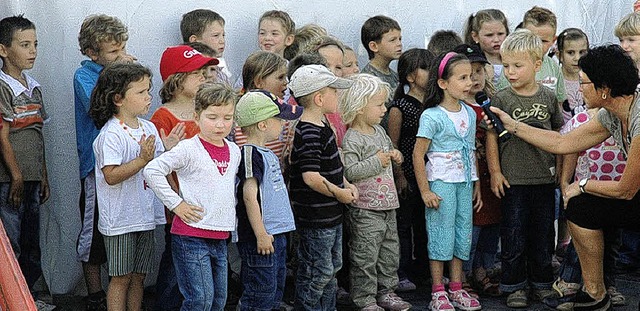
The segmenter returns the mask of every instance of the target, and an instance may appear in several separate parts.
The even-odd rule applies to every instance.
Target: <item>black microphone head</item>
[[[480,90],[477,94],[476,92],[475,99],[476,103],[480,104],[481,106],[488,98],[485,92],[481,91]]]

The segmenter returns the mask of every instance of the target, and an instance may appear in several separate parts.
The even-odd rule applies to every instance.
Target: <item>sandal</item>
[[[466,291],[472,298],[478,299],[479,297],[479,295],[473,287],[467,282],[463,282],[462,285],[462,289]]]
[[[502,295],[502,293],[500,289],[499,288],[499,284],[492,282],[491,278],[487,276],[481,281],[480,282],[481,293],[485,295],[487,295],[491,297],[498,297]]]

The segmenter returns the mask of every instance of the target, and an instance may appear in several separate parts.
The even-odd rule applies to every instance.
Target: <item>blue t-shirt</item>
[[[280,166],[278,157],[269,149],[250,144],[246,144],[241,147],[241,161],[238,170],[237,177],[238,183],[236,213],[238,220],[237,232],[239,242],[255,241],[256,239],[253,229],[249,220],[244,199],[243,187],[246,180],[250,178],[255,178],[258,185],[258,190],[257,199],[260,206],[263,224],[268,234],[275,235],[295,230],[295,222],[289,199],[288,192],[285,185]]]
[[[79,171],[81,179],[86,177],[94,168],[95,160],[92,145],[99,132],[89,114],[91,93],[96,85],[99,75],[104,67],[90,60],[85,60],[81,62],[82,66],[76,70],[74,77],[74,94],[76,134],[77,148],[79,159]]]

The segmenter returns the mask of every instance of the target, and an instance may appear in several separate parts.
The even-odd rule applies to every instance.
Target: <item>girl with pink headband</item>
[[[479,211],[482,205],[476,162],[475,148],[476,115],[472,108],[463,103],[463,99],[468,98],[473,85],[471,78],[472,66],[465,55],[449,52],[438,57],[430,71],[424,103],[424,110],[421,116],[413,155],[414,171],[422,199],[426,206],[426,224],[428,236],[428,250],[432,284],[432,298],[429,310],[454,310],[454,307],[463,310],[481,310],[480,302],[462,288],[463,272],[463,261],[468,260],[470,255],[472,230],[472,209]],[[451,281],[447,292],[442,281],[444,262],[449,261]],[[426,153],[428,160],[425,164],[424,157]]]

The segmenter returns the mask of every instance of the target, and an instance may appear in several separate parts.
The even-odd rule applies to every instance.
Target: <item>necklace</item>
[[[129,130],[129,128],[124,121],[120,120],[119,119],[119,123],[123,129],[134,141],[138,142],[134,136],[133,136]],[[136,120],[138,124],[138,129],[139,127],[142,131],[142,137],[146,137],[146,133],[143,126],[142,125],[138,119],[136,117]]]

